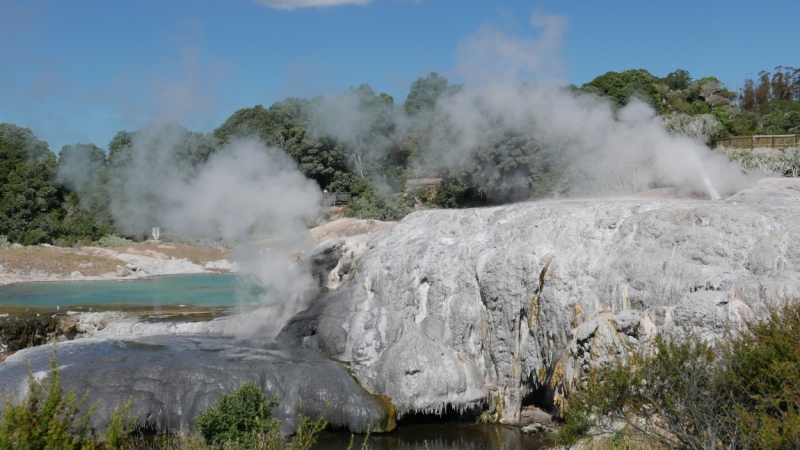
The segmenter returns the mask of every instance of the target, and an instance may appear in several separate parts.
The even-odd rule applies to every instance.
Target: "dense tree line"
[[[358,195],[349,205],[350,216],[389,220],[400,219],[419,203],[440,207],[458,207],[495,204],[549,196],[562,190],[565,161],[557,152],[544,151],[535,131],[503,123],[501,119],[488,119],[491,126],[460,155],[457,165],[445,160],[453,155],[442,151],[443,143],[457,142],[463,132],[452,123],[452,113],[437,107],[465,90],[434,72],[413,82],[402,104],[386,93],[376,93],[367,83],[329,99],[321,97],[310,99],[288,98],[266,107],[259,105],[238,110],[210,134],[192,132],[175,123],[159,124],[156,130],[118,131],[105,150],[96,145],[80,143],[63,147],[57,156],[28,129],[8,124],[0,124],[0,234],[12,242],[31,244],[48,242],[66,244],[127,231],[115,228],[113,219],[115,194],[147,164],[168,164],[176,169],[176,176],[191,179],[215,151],[237,140],[255,136],[289,155],[305,175],[330,192],[351,192]],[[667,130],[708,141],[728,135],[800,133],[800,69],[779,66],[772,72],[761,72],[756,80],[746,80],[740,93],[730,91],[715,77],[693,79],[687,70],[677,70],[661,78],[639,69],[603,74],[581,87],[571,86],[572,95],[592,95],[605,99],[617,110],[636,98],[654,108]],[[404,189],[408,179],[435,178],[442,180],[436,190]],[[155,186],[141,201],[159,201]]]
[[[65,244],[70,244],[81,238],[97,238],[108,233],[111,229],[110,221],[100,208],[83,208],[76,192],[58,181],[55,176],[59,160],[45,142],[37,139],[30,129],[0,123],[0,233],[10,241],[29,245],[61,241]],[[62,157],[68,158],[85,148],[79,144],[75,147],[68,147]]]

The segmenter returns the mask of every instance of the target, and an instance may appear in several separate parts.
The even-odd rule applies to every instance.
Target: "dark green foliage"
[[[669,74],[664,78],[660,80],[668,86],[670,90],[680,90],[687,89],[692,82],[691,74],[687,71],[682,69],[677,69],[677,70]]]
[[[431,72],[425,77],[421,77],[412,83],[409,93],[404,103],[404,109],[410,116],[421,112],[429,111],[433,109],[438,99],[443,95],[457,91],[460,87],[448,85],[448,80],[435,72]]]
[[[656,85],[657,79],[644,70],[629,70],[622,72],[609,72],[596,78],[580,88],[586,92],[598,93],[610,99],[615,106],[620,107],[627,105],[631,98],[638,98],[651,106],[657,111],[661,111],[661,101],[658,89]]]
[[[558,439],[562,444],[570,444],[582,437],[598,434],[610,434],[645,443],[654,443],[667,448],[780,449],[800,448],[800,304],[793,304],[773,312],[769,320],[755,325],[748,331],[719,348],[711,347],[700,340],[690,338],[678,344],[655,340],[653,356],[639,356],[627,361],[616,361],[594,370],[582,386],[569,397],[564,417],[565,423],[559,432]],[[628,424],[621,430],[613,426],[616,420]]]
[[[225,144],[236,138],[243,138],[255,135],[267,144],[281,148],[296,161],[300,170],[308,177],[317,181],[321,188],[326,188],[331,192],[349,192],[351,183],[355,181],[348,165],[348,157],[345,147],[328,137],[312,131],[312,122],[314,110],[319,106],[321,100],[286,99],[282,102],[277,102],[267,109],[260,105],[237,111],[219,127],[213,133],[219,144]]]
[[[55,184],[60,187],[64,197],[62,204],[63,216],[63,231],[60,236],[62,244],[70,244],[83,238],[95,240],[111,232],[113,227],[109,206],[109,198],[107,190],[108,178],[108,163],[105,152],[94,144],[79,144],[74,146],[68,145],[63,147],[59,155],[55,178]]]
[[[22,244],[56,243],[62,245],[95,240],[109,233],[140,235],[139,223],[123,230],[122,222],[113,223],[110,210],[124,211],[126,205],[161,201],[158,187],[138,189],[136,199],[125,188],[137,172],[160,167],[175,167],[175,176],[192,179],[217,150],[237,139],[257,137],[270,146],[280,148],[296,162],[300,171],[330,192],[360,192],[350,205],[350,216],[390,220],[402,217],[410,210],[409,201],[421,197],[402,192],[407,178],[444,178],[432,196],[425,195],[426,204],[447,207],[477,206],[546,197],[564,191],[564,165],[555,149],[539,150],[530,130],[520,130],[488,119],[489,129],[477,132],[482,138],[468,148],[459,148],[459,165],[447,160],[452,154],[448,146],[461,140],[462,132],[436,103],[449,98],[462,88],[434,72],[413,82],[403,105],[396,105],[392,96],[376,92],[366,83],[329,100],[288,98],[266,108],[261,105],[240,109],[210,134],[191,132],[177,123],[154,124],[138,132],[120,131],[109,143],[108,154],[94,144],[66,145],[57,158],[29,129],[0,123],[0,236]],[[660,79],[641,69],[606,73],[579,88],[568,86],[567,91],[590,93],[609,99],[615,109],[626,105],[632,97],[641,99],[665,115],[680,113],[692,116],[711,114],[721,125],[722,131],[714,136],[800,133],[800,69],[780,66],[746,82],[738,97],[713,76],[693,80],[688,71],[679,69]],[[475,113],[489,115],[477,101]],[[151,217],[140,217],[140,223],[154,223]]]
[[[128,442],[130,430],[133,419],[129,416],[130,400],[123,408],[115,407],[105,439],[100,438],[89,424],[94,407],[85,407],[86,396],[78,398],[74,390],[67,393],[60,387],[60,375],[54,351],[50,364],[49,375],[39,383],[30,372],[28,384],[29,394],[16,406],[8,398],[5,410],[0,420],[0,449],[84,450],[97,448],[104,449],[120,449]]]
[[[348,209],[347,216],[363,219],[368,219],[390,221],[394,221],[399,220],[411,212],[411,208],[407,203],[402,194],[383,194],[377,191],[374,185],[366,179],[362,178],[353,184],[353,193],[357,195],[348,204]]]
[[[707,114],[711,112],[709,105],[704,102],[697,101],[692,103],[691,104],[690,111],[691,115],[696,115]]]
[[[281,422],[272,418],[270,409],[278,405],[278,401],[274,398],[267,400],[259,388],[254,385],[252,381],[248,381],[240,386],[233,394],[221,394],[216,403],[199,415],[195,423],[197,429],[209,444],[220,447],[226,444],[237,443],[246,448],[251,448],[257,443],[259,434],[277,434]]]
[[[507,131],[502,133],[491,142],[478,146],[474,151],[469,165],[459,171],[445,171],[442,183],[437,189],[433,201],[437,205],[448,208],[506,203],[544,197],[552,195],[560,179],[559,164],[553,152],[543,151],[537,144],[532,135],[513,131]]]
[[[465,171],[448,171],[437,188],[435,194],[432,199],[432,203],[440,207],[447,208],[456,208],[485,203],[481,195],[480,189],[468,182],[469,174]]]
[[[792,110],[776,110],[768,113],[763,116],[762,128],[761,132],[764,134],[800,134],[800,103],[798,107]]]
[[[0,127],[0,235],[6,235],[10,241],[30,245],[46,242],[60,234],[60,221],[61,217],[59,191],[49,182],[53,176],[57,158],[49,149],[46,143],[37,139],[30,129],[3,123]]]
[[[749,448],[792,449],[800,448],[800,306],[791,305],[772,313],[769,321],[755,325],[749,333],[733,342],[727,350],[727,368],[722,374],[722,384],[730,394],[738,425],[747,439]]]

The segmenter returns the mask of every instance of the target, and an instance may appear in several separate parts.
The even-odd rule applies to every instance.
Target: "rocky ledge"
[[[483,408],[502,422],[519,422],[523,405],[531,404],[557,411],[563,397],[591,364],[625,353],[660,332],[679,339],[691,335],[713,340],[764,314],[769,306],[800,297],[800,179],[762,179],[757,185],[721,201],[657,198],[554,200],[477,209],[414,212],[393,228],[373,235],[333,239],[321,244],[306,260],[325,293],[289,321],[277,338],[294,346],[311,349],[349,365],[352,375],[370,392],[389,397],[400,415]]]
[[[101,331],[111,322],[125,317],[125,313],[115,312],[89,312],[85,313],[72,313],[43,316],[13,317],[6,314],[0,317],[0,354],[4,353],[15,352],[22,349],[55,342],[61,342],[94,335]]]

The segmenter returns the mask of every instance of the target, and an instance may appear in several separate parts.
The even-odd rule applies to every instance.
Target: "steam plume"
[[[713,198],[739,190],[753,181],[742,174],[740,168],[701,143],[684,136],[673,136],[664,129],[652,108],[642,102],[634,100],[616,112],[607,100],[564,87],[564,65],[559,56],[563,36],[568,22],[566,18],[535,12],[530,23],[541,32],[537,39],[509,35],[491,26],[483,27],[458,45],[456,73],[465,83],[441,94],[430,112],[410,116],[400,107],[384,107],[380,113],[391,117],[395,140],[401,140],[398,136],[420,133],[428,136],[419,155],[423,167],[430,173],[443,169],[459,169],[473,163],[476,148],[498,142],[504,133],[513,132],[534,142],[544,161],[558,165],[563,179],[555,194],[572,195],[616,195],[663,186],[682,186]],[[375,160],[392,146],[393,142],[373,140],[365,147],[357,142],[366,137],[376,114],[376,107],[365,104],[372,92],[359,88],[338,97],[319,109],[331,134],[355,149],[352,160],[358,171],[369,152]],[[498,168],[484,162],[485,179],[491,179]]]
[[[244,274],[243,297],[259,297],[256,306],[263,307],[258,314],[251,314],[242,331],[275,333],[287,318],[305,307],[301,300],[303,291],[312,287],[311,277],[294,267],[292,255],[311,244],[303,220],[317,215],[321,198],[319,186],[298,171],[293,160],[281,150],[268,147],[254,138],[235,140],[211,154],[205,162],[192,166],[185,162],[180,149],[187,132],[172,122],[152,123],[134,135],[130,143],[114,155],[108,171],[109,183],[105,184],[116,226],[128,234],[143,235],[154,225],[181,236],[219,240],[236,247],[234,254]],[[86,163],[85,158],[74,158],[72,163],[62,165],[60,175],[86,185],[89,179],[102,175],[95,166]]]

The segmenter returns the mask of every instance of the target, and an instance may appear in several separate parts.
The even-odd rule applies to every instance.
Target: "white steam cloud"
[[[292,238],[304,229],[302,219],[317,214],[321,196],[318,185],[298,171],[293,160],[280,150],[267,147],[256,139],[236,140],[214,152],[195,174],[187,173],[186,169],[178,165],[176,147],[180,141],[177,128],[153,124],[135,134],[129,152],[129,160],[113,182],[115,186],[110,189],[112,213],[118,225],[133,234],[157,225],[184,236],[218,238],[230,243],[247,242],[255,238]]]
[[[484,26],[458,45],[456,72],[466,83],[440,94],[432,111],[410,116],[401,108],[365,106],[363,89],[349,91],[319,109],[329,133],[349,145],[354,170],[360,171],[364,159],[377,159],[405,135],[424,134],[429,139],[421,150],[422,172],[431,175],[442,169],[461,169],[473,163],[476,148],[490,146],[502,138],[503,133],[512,132],[534,142],[544,162],[557,164],[562,185],[553,195],[618,195],[665,186],[678,186],[716,198],[719,194],[732,193],[754,182],[741,173],[740,168],[701,143],[684,136],[674,136],[666,131],[651,107],[635,99],[616,112],[608,101],[564,87],[564,66],[559,55],[568,22],[566,17],[549,15],[536,11],[530,22],[541,33],[535,38],[512,36],[492,26]],[[393,124],[392,142],[376,138],[369,130],[379,114],[393,117],[379,119]],[[481,167],[484,172],[497,172],[497,167]]]
[[[490,135],[498,122],[513,130],[523,130],[535,136],[536,142],[544,151],[556,153],[561,161],[568,161],[567,174],[571,192],[581,195],[589,192],[611,194],[641,190],[656,186],[686,186],[697,192],[707,193],[712,198],[718,196],[714,191],[732,193],[751,183],[738,166],[702,144],[687,137],[670,135],[656,119],[652,107],[634,100],[615,114],[608,103],[589,95],[578,94],[542,84],[518,85],[496,83],[476,88],[466,87],[460,92],[440,102],[437,106],[457,131],[436,132],[432,149],[444,149],[439,159],[452,167],[467,162],[473,148]],[[708,181],[715,187],[709,189]]]
[[[539,39],[527,39],[505,35],[497,30],[485,27],[459,45],[459,72],[469,83],[456,94],[442,98],[437,107],[457,130],[440,133],[432,148],[444,150],[444,160],[452,164],[465,161],[470,150],[493,133],[499,123],[509,129],[529,132],[544,151],[554,153],[563,161],[570,161],[567,175],[575,193],[639,189],[661,185],[686,186],[715,198],[719,191],[732,193],[751,183],[738,166],[690,138],[670,135],[655,117],[654,109],[636,99],[615,113],[607,102],[591,95],[576,93],[552,84],[564,73],[559,54],[567,20],[560,16],[550,16],[537,12],[532,16],[531,25],[542,30]],[[524,79],[535,79],[535,84],[519,83]]]
[[[463,40],[458,46],[456,72],[463,77],[468,86],[502,82],[508,84],[513,84],[522,79],[534,79],[553,82],[565,81],[565,72],[560,56],[563,37],[567,29],[568,20],[565,16],[549,15],[537,11],[532,15],[531,24],[536,29],[540,29],[541,33],[538,39],[528,39],[510,35],[490,25],[483,26],[474,35]]]
[[[206,161],[193,165],[187,163],[181,147],[186,145],[186,130],[170,122],[153,123],[133,134],[131,142],[113,155],[107,174],[109,181],[106,188],[116,226],[131,234],[145,235],[155,225],[172,235],[219,240],[235,247],[234,256],[244,275],[241,299],[258,300],[245,306],[260,308],[250,312],[240,332],[246,334],[275,335],[287,318],[308,306],[304,296],[314,285],[311,277],[296,265],[296,254],[312,245],[304,220],[317,217],[322,195],[317,183],[307,178],[298,170],[295,162],[282,150],[268,147],[255,138],[239,139],[215,150]],[[101,173],[83,174],[79,171],[96,169],[83,158],[74,158],[71,163],[62,165],[60,170],[63,177],[85,186],[94,185],[86,180]]]
[[[369,159],[376,160],[409,137],[427,136],[418,153],[427,170],[462,168],[471,163],[476,148],[495,142],[506,132],[518,133],[533,141],[538,151],[567,166],[562,175],[570,187],[565,193],[575,195],[628,193],[657,186],[681,186],[716,197],[716,192],[731,193],[751,183],[736,166],[695,140],[669,134],[655,117],[655,112],[642,102],[634,101],[616,112],[607,101],[556,85],[565,72],[558,56],[567,22],[566,18],[536,13],[530,22],[542,31],[537,39],[510,36],[494,28],[485,26],[459,44],[456,70],[467,84],[453,89],[444,86],[431,109],[412,114],[366,88],[347,92],[316,110],[322,127],[348,147],[354,170],[369,172]],[[186,236],[220,239],[240,245],[235,258],[257,282],[255,292],[267,308],[251,315],[250,329],[274,334],[290,315],[304,309],[313,285],[310,275],[295,267],[296,253],[310,243],[303,220],[317,215],[322,195],[316,183],[304,177],[287,154],[253,139],[236,140],[212,153],[203,164],[187,164],[181,149],[186,130],[163,123],[154,123],[134,135],[131,144],[111,162],[126,169],[112,173],[109,183],[110,208],[118,226],[132,233],[141,233],[153,226]],[[368,3],[368,0],[257,0],[261,4],[286,9]],[[74,167],[64,167],[65,174],[76,180],[85,180]],[[497,171],[497,167],[482,167],[485,172]]]

